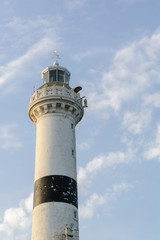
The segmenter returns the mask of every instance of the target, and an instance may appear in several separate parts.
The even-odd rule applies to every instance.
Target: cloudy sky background
[[[1,163],[0,174],[0,240],[31,240],[31,224],[34,170],[35,139],[36,129],[27,114],[29,100],[35,86],[37,88],[42,84],[41,77],[42,70],[53,63],[54,59],[53,51],[58,48],[61,59],[60,64],[71,70],[71,87],[80,85],[83,87],[81,94],[87,97],[89,106],[85,111],[85,116],[77,127],[77,150],[79,197],[80,239],[87,240],[107,239],[112,240],[160,240],[159,224],[160,220],[160,192],[159,188],[160,176],[160,68],[160,2],[156,0],[51,0],[29,0],[25,1],[15,0],[1,0],[0,5],[0,106],[1,111],[0,126],[0,159]]]

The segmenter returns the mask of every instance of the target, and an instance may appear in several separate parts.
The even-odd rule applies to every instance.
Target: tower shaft
[[[32,224],[32,240],[70,239],[75,240],[79,239],[78,236],[78,208],[77,185],[76,160],[75,133],[75,126],[81,119],[83,115],[83,107],[79,93],[76,92],[65,84],[45,84],[37,90],[35,92],[31,97],[28,112],[31,119],[37,126],[36,139],[35,175],[34,188],[34,200]]]

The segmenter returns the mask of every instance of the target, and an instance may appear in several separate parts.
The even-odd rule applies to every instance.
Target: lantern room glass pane
[[[65,71],[65,83],[68,84],[69,84],[69,76]]]
[[[58,81],[60,82],[64,82],[64,71],[58,70]]]
[[[52,82],[56,81],[56,70],[51,70],[50,73],[50,77],[49,82]]]

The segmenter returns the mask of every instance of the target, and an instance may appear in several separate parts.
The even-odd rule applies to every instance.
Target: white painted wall
[[[62,175],[70,177],[76,180],[77,179],[76,162],[75,134],[75,127],[74,118],[68,117],[62,113],[50,113],[39,117],[37,124],[36,147],[35,170],[35,181],[40,178],[45,176],[54,175]],[[32,224],[32,240],[44,240],[59,239],[55,236],[60,233],[66,228],[66,224],[70,225],[74,225],[74,229],[78,229],[78,211],[76,207],[72,205],[67,203],[55,202],[50,202],[41,204],[35,207],[33,211]],[[74,211],[76,211],[77,219],[74,218]]]
[[[35,181],[40,178],[45,176],[54,175],[61,175],[68,176],[76,180],[77,179],[76,168],[76,159],[75,136],[75,128],[73,119],[65,117],[63,114],[53,113],[55,114],[47,114],[40,117],[37,124],[36,147],[35,170]],[[72,149],[75,152],[72,156]],[[73,129],[71,126],[73,123]]]
[[[77,218],[74,218],[74,211],[78,212],[77,211],[77,208],[70,204],[62,203],[50,202],[52,203],[44,203],[34,208],[33,215],[32,224],[33,228],[32,235],[32,240],[56,240],[60,239],[55,235],[59,235],[65,228],[68,223],[68,227],[73,226],[73,229],[77,229],[78,231],[78,215]],[[75,240],[75,238],[72,238],[72,240]]]

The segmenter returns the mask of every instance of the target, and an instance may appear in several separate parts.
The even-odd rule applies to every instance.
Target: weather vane
[[[54,50],[55,60],[54,65],[59,65],[58,60],[59,59],[60,59],[59,55],[57,50]]]

